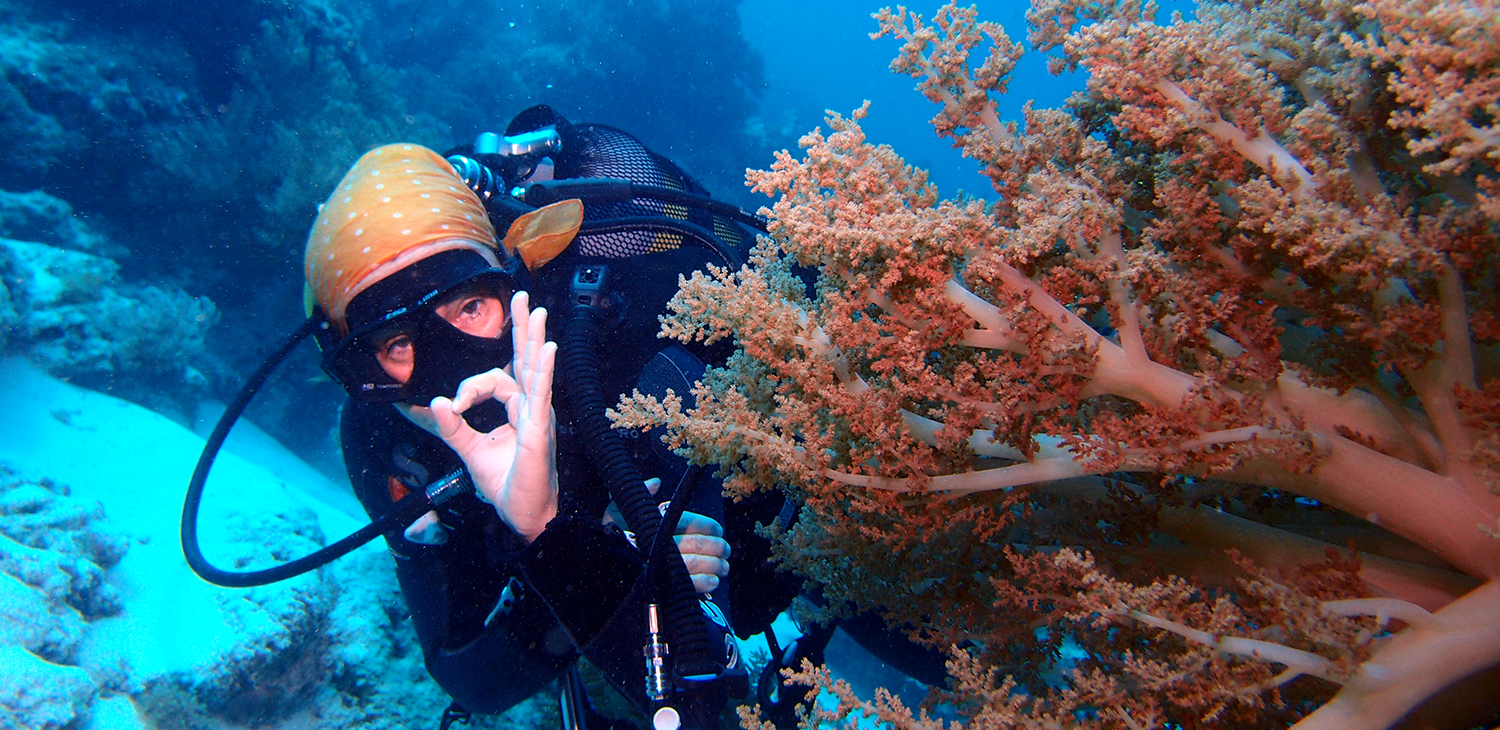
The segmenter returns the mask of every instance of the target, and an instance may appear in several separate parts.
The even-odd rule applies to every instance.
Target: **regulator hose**
[[[181,517],[180,538],[185,559],[191,569],[205,581],[224,587],[239,588],[265,585],[292,578],[322,566],[369,542],[392,526],[409,524],[435,506],[460,493],[474,491],[467,473],[460,469],[404,497],[378,519],[333,544],[297,559],[265,569],[249,571],[230,571],[213,566],[202,553],[197,534],[197,520],[203,489],[215,459],[234,424],[270,375],[302,340],[311,335],[322,320],[313,316],[298,328],[253,374],[221,416],[213,431],[206,441],[188,486]]]
[[[597,347],[601,328],[596,309],[581,304],[570,309],[565,330],[559,342],[559,368],[569,382],[567,393],[577,420],[575,424],[589,456],[637,540],[649,556],[658,543],[657,536],[662,526],[661,515],[627,449],[605,414],[607,405],[600,381]],[[687,568],[669,534],[660,548],[668,553],[663,565],[666,575],[650,589],[656,592],[666,610],[666,623],[670,630],[677,673],[684,676],[716,675],[723,671],[722,661],[716,658]]]

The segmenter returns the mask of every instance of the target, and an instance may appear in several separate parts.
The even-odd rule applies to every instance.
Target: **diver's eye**
[[[412,358],[413,343],[409,335],[403,334],[398,334],[382,342],[377,348],[377,357],[383,361],[394,363],[410,362]]]
[[[414,344],[410,335],[397,331],[391,331],[386,334],[373,339],[375,358],[383,370],[399,383],[407,383],[414,368]]]
[[[450,324],[467,334],[486,337],[496,337],[500,335],[505,323],[505,309],[503,303],[495,296],[482,292],[455,298],[437,308],[437,313]]]
[[[486,302],[483,297],[475,296],[459,300],[451,305],[448,311],[444,313],[449,323],[462,330],[466,331],[484,318],[487,312]]]

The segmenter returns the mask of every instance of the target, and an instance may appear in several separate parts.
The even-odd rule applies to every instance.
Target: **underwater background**
[[[366,149],[401,140],[444,150],[503,127],[524,108],[547,103],[570,120],[617,125],[698,178],[715,197],[753,210],[773,202],[746,186],[746,168],[763,170],[813,128],[832,134],[826,112],[849,115],[869,99],[862,132],[929,172],[942,197],[994,203],[993,179],[931,129],[936,107],[889,67],[901,43],[871,38],[880,2],[788,0],[237,0],[0,1],[0,264],[0,641],[0,729],[434,728],[448,699],[428,676],[386,553],[379,540],[313,574],[261,589],[220,589],[189,572],[177,538],[182,496],[205,436],[248,374],[304,320],[302,257],[308,228],[332,186]],[[313,345],[305,345],[280,369],[238,424],[208,483],[199,530],[212,561],[240,569],[264,567],[308,553],[367,522],[347,483],[336,436],[343,391],[321,373]],[[1024,104],[1057,109],[1086,85],[1083,71],[1048,72],[1046,54],[1028,52],[996,105],[1000,120],[1020,121]],[[844,639],[829,648],[829,666],[863,698],[886,686],[915,707],[927,688],[896,673]],[[555,727],[555,698],[541,695],[499,717],[475,717],[472,728]],[[1059,637],[1024,630],[1051,652],[1028,663],[1040,688],[1081,655]],[[1023,42],[1028,4],[987,0],[977,10]],[[1301,519],[1323,505],[1266,489],[1251,495],[1256,508]],[[1496,345],[1487,339],[1476,346],[1480,380],[1495,404]],[[993,702],[1026,694],[996,689],[976,671],[963,679]],[[1494,299],[1495,271],[1466,281],[1473,301]],[[1074,108],[1095,121],[1130,105],[1089,103]],[[1466,690],[1495,718],[1491,681]],[[1159,16],[1194,13],[1192,3],[1162,2]],[[1153,160],[1130,170],[1143,180],[1171,163]],[[1471,569],[1444,600],[1482,584]],[[1099,537],[1113,546],[1153,538],[1143,533]],[[995,500],[996,510],[1029,515],[1035,506]],[[947,597],[937,577],[909,591]],[[1278,321],[1289,332],[1317,341],[1311,326]],[[1092,134],[1119,143],[1120,130],[1101,123]],[[1332,693],[1322,685],[1299,710],[1315,707]],[[1128,13],[1136,3],[1077,4]],[[1500,108],[1475,113],[1493,131]],[[1478,306],[1475,329],[1498,327]],[[1113,336],[1103,309],[1090,324]],[[1493,219],[1472,237],[1493,242]],[[1496,416],[1477,432],[1494,443]],[[1075,720],[1099,721],[1098,702]],[[1409,208],[1439,196],[1424,187]],[[1253,13],[1257,3],[1220,2]],[[1470,4],[1494,17],[1494,2]],[[962,626],[965,615],[934,619]]]
[[[516,3],[320,2],[176,3],[5,2],[3,132],[11,154],[0,160],[0,187],[5,191],[0,236],[52,247],[31,257],[72,256],[63,266],[89,271],[74,287],[100,286],[96,302],[74,302],[66,292],[8,297],[6,346],[59,377],[191,422],[205,397],[223,400],[273,343],[302,320],[300,256],[317,205],[359,153],[385,141],[409,139],[442,150],[504,126],[520,109],[546,102],[571,119],[609,123],[629,131],[697,177],[717,196],[753,209],[771,201],[747,191],[744,169],[769,166],[772,154],[820,124],[825,110],[847,111],[872,98],[869,133],[876,142],[898,143],[947,192],[988,193],[988,184],[929,130],[930,105],[887,68],[895,43],[869,41],[874,5],[851,2],[796,4],[771,2]],[[311,450],[324,445],[340,395],[333,384],[299,387],[318,378],[314,360],[305,356],[281,385],[256,400],[250,418],[332,475],[341,472],[336,456]],[[1027,59],[1006,114],[1017,117],[1023,98],[1054,106],[1080,85],[1079,79],[1049,77],[1040,57]],[[1019,24],[1024,6],[1001,5],[999,19]]]
[[[314,576],[267,588],[233,590],[208,587],[185,570],[176,536],[181,496],[204,436],[245,377],[303,319],[301,259],[307,229],[331,186],[363,151],[385,142],[412,140],[441,150],[502,128],[517,111],[546,102],[572,120],[616,124],[698,177],[714,195],[753,209],[770,201],[747,191],[743,174],[818,125],[826,108],[846,112],[872,98],[871,138],[900,143],[946,189],[988,189],[929,128],[929,105],[887,67],[896,44],[870,42],[875,4],[855,2],[600,0],[462,2],[305,0],[0,2],[0,208],[0,337],[8,418],[0,426],[0,567],[7,576],[0,599],[0,728],[428,727],[448,701],[426,675],[383,549],[368,547]],[[352,531],[364,518],[348,487],[335,439],[342,390],[322,376],[308,345],[269,384],[237,428],[208,485],[202,531],[211,557],[243,568],[292,557]],[[1018,90],[1056,105],[1078,84],[1047,77],[1036,59]],[[549,699],[482,726],[544,727],[554,710]],[[993,2],[1006,22],[1020,22],[1021,6]]]

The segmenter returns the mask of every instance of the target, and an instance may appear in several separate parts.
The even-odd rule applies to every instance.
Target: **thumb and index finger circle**
[[[471,437],[478,434],[459,413],[455,410],[453,401],[445,397],[437,397],[432,400],[429,407],[438,429],[438,436],[451,446],[457,442]]]

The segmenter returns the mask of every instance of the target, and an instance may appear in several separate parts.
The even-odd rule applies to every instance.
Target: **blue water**
[[[916,80],[888,71],[900,43],[889,37],[872,42],[868,35],[879,27],[870,15],[881,6],[849,0],[799,4],[793,0],[748,0],[740,8],[745,36],[765,59],[768,89],[761,103],[762,115],[802,130],[822,123],[823,110],[830,109],[846,115],[868,99],[872,109],[863,126],[871,141],[890,145],[910,163],[928,170],[943,195],[950,196],[961,190],[971,195],[994,196],[988,182],[975,172],[976,168],[932,132],[929,121],[938,109],[915,90]],[[1029,98],[1039,107],[1058,106],[1084,83],[1081,73],[1057,78],[1047,73],[1044,56],[1028,52],[1017,67],[1008,94],[1000,100],[1001,119],[1019,122],[1023,105]],[[1013,41],[1025,42],[1024,3],[991,2],[977,4],[981,19],[1002,23]],[[929,19],[936,6],[911,8]],[[974,52],[977,59],[989,47],[983,46]]]

